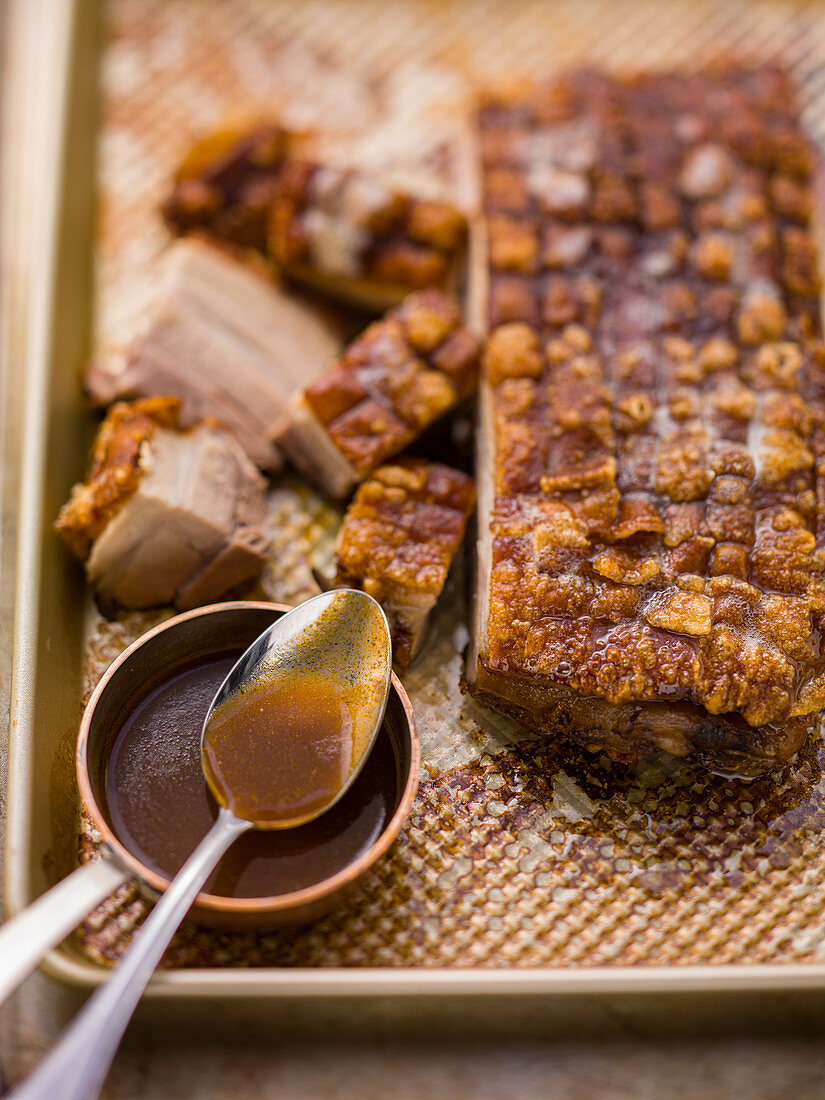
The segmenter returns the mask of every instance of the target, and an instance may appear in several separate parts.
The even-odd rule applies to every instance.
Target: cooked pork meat
[[[295,465],[333,497],[345,498],[356,484],[388,458],[404,449],[430,424],[473,392],[477,381],[480,342],[461,325],[460,311],[454,301],[435,289],[408,296],[403,305],[366,329],[346,350],[341,359],[301,393],[291,398],[289,428],[277,441]]]
[[[273,124],[266,124],[250,129],[222,129],[200,140],[190,151],[175,176],[172,193],[163,205],[163,214],[172,232],[183,234],[199,229],[204,229],[235,245],[266,251],[268,216],[279,174],[286,156],[300,147],[301,137]]]
[[[339,334],[326,315],[283,291],[218,248],[195,238],[177,242],[168,252],[157,296],[123,363],[91,367],[85,381],[96,403],[107,404],[115,399],[170,394],[181,398],[181,424],[188,425],[212,416],[237,438],[254,462],[265,471],[277,470],[282,462],[274,440],[285,428],[288,396],[317,377],[341,351]]]
[[[488,248],[476,273],[474,299],[486,312],[490,333],[483,364],[479,450],[479,546],[475,637],[467,672],[472,692],[541,733],[571,736],[618,759],[631,759],[655,748],[697,759],[716,770],[755,775],[796,752],[825,702],[825,665],[821,653],[825,584],[825,350],[821,341],[816,252],[809,223],[813,201],[811,152],[798,127],[794,97],[782,72],[765,69],[688,77],[646,76],[625,82],[583,72],[520,97],[489,101],[480,112],[480,135]]]
[[[363,589],[383,606],[390,624],[395,664],[406,669],[419,648],[428,617],[442,591],[451,564],[461,544],[468,518],[474,507],[474,490],[472,478],[447,466],[405,456],[378,468],[359,488],[340,529],[336,548],[337,564],[336,583]]]
[[[94,446],[92,466],[87,481],[74,487],[70,500],[61,511],[55,526],[76,554],[86,562],[86,572],[103,607],[143,608],[171,604],[183,610],[213,601],[259,575],[265,562],[265,482],[234,439],[217,426],[205,423],[184,431],[178,428],[178,403],[175,398],[162,397],[113,405],[101,426]]]
[[[169,228],[178,235],[200,228],[229,243],[270,254],[288,274],[334,298],[378,312],[398,304],[409,292],[431,286],[456,291],[466,243],[466,218],[450,204],[397,192],[366,172],[306,160],[306,138],[273,124],[248,130],[226,129],[202,140],[190,152],[175,177],[172,192],[162,209]]]
[[[292,160],[285,164],[276,189],[270,223],[269,246],[274,259],[286,272],[312,287],[340,299],[378,312],[397,304],[410,292],[430,286],[456,292],[466,235],[465,217],[448,203],[417,198],[392,190],[370,175],[302,160]]]

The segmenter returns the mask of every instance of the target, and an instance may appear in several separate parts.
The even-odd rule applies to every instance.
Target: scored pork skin
[[[394,661],[400,669],[406,668],[420,647],[428,617],[444,587],[450,566],[460,547],[475,501],[473,481],[468,475],[444,465],[409,456],[403,456],[378,468],[359,488],[345,516],[336,544],[337,584],[363,589],[381,604],[389,620],[393,642]]]
[[[715,769],[755,774],[786,759],[800,746],[825,701],[820,639],[825,606],[823,492],[825,369],[818,298],[819,278],[810,227],[812,158],[786,77],[774,69],[619,80],[580,72],[521,96],[492,99],[480,113],[485,222],[478,236],[473,296],[491,331],[482,372],[479,432],[479,537],[474,642],[466,670],[472,692],[543,734],[561,733],[623,760],[657,748],[698,759]]]
[[[277,442],[296,466],[335,499],[343,499],[382,462],[409,446],[427,427],[471,394],[477,383],[480,341],[463,326],[457,302],[433,288],[408,296],[400,307],[368,327],[324,374],[291,400],[289,425]]]
[[[300,148],[305,136],[287,130],[275,123],[259,123],[251,126],[228,126],[201,137],[190,149],[176,173],[170,193],[162,207],[163,216],[172,233],[182,235],[203,229],[234,245],[265,252],[269,211],[281,169],[287,156]]]
[[[269,251],[280,268],[315,289],[341,301],[379,312],[399,303],[411,292],[429,287],[456,293],[465,249],[467,226],[465,216],[450,203],[417,197],[391,188],[369,173],[296,158],[284,164],[274,193],[269,222]]]
[[[182,610],[218,599],[227,592],[258,577],[263,567],[267,542],[265,482],[233,438],[212,423],[181,431],[174,422],[177,401],[163,398],[113,406],[98,435],[92,469],[86,483],[76,486],[55,527],[86,562],[86,573],[104,607],[142,608],[172,604]]]
[[[124,363],[94,366],[86,374],[87,389],[100,405],[119,399],[172,393],[181,399],[181,422],[184,426],[212,416],[233,434],[259,468],[273,472],[281,466],[281,458],[274,441],[286,424],[288,398],[316,378],[341,351],[340,331],[326,314],[282,289],[219,248],[194,238],[175,243],[166,254],[158,291],[139,332],[128,349]]]

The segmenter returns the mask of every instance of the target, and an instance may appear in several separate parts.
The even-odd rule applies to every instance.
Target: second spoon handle
[[[151,977],[170,940],[204,883],[224,852],[239,835],[252,827],[251,823],[237,818],[222,807],[213,827],[174,879],[138,933],[134,945],[106,983],[92,996],[52,1049],[32,1072],[10,1095],[16,1100],[91,1100],[99,1094],[123,1034],[146,985]]]
[[[84,864],[0,928],[0,1005],[41,961],[48,952],[59,943],[105,898],[130,878],[129,872],[105,856]]]

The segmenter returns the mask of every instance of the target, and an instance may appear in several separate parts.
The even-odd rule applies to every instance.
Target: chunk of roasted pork
[[[445,585],[449,568],[461,544],[475,501],[473,481],[466,474],[440,464],[405,456],[378,468],[360,487],[344,518],[336,546],[337,572],[336,583],[363,589],[383,606],[390,623],[395,664],[405,669],[419,649],[429,615]]]
[[[286,425],[289,396],[312,382],[340,352],[341,340],[337,326],[324,312],[284,290],[221,249],[198,239],[185,239],[168,250],[156,296],[123,361],[94,365],[87,371],[86,384],[93,399],[104,406],[113,400],[167,394],[180,398],[180,423],[185,426],[211,416],[235,437],[258,467],[269,472],[280,468],[282,460],[274,441]]]
[[[76,485],[56,522],[56,529],[83,561],[102,607],[145,608],[170,604],[182,610],[208,603],[261,575],[267,546],[265,482],[234,438],[213,423],[202,423],[183,431],[178,425],[178,399],[164,397],[115,404],[109,411],[95,440],[91,470],[85,482]]]
[[[428,290],[409,296],[401,306],[370,326],[346,350],[339,361],[290,401],[289,427],[277,441],[294,464],[332,497],[344,498],[382,462],[404,449],[438,418],[456,406],[476,388],[481,342],[463,326],[457,303],[437,290]]]
[[[822,633],[825,610],[825,373],[816,249],[811,229],[813,161],[787,77],[775,68],[618,79],[587,71],[487,104],[479,114],[486,227],[473,298],[490,326],[481,386],[477,619],[467,674],[472,692],[544,735],[564,735],[626,761],[658,748],[723,771],[755,775],[792,756],[815,726],[825,703]]]
[[[311,138],[271,123],[247,128],[223,128],[195,143],[176,174],[171,192],[163,206],[164,217],[173,233],[184,234],[198,228],[234,246],[251,248],[275,260],[281,270],[330,297],[378,313],[400,302],[409,292],[432,286],[455,293],[463,266],[467,232],[465,215],[448,202],[416,196],[394,189],[372,173],[308,159]]]

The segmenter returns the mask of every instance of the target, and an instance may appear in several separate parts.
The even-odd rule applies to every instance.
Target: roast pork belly
[[[295,159],[284,164],[275,192],[269,226],[269,246],[272,257],[282,269],[308,285],[341,300],[379,312],[399,303],[410,291],[430,287],[456,292],[465,249],[466,221],[464,215],[448,203],[415,197],[390,189],[378,179],[360,171]]]
[[[276,471],[283,462],[274,441],[286,425],[286,405],[291,394],[311,382],[339,354],[342,344],[339,331],[326,314],[286,292],[221,249],[195,238],[178,241],[167,253],[157,295],[123,361],[95,365],[87,371],[86,385],[95,402],[105,405],[116,399],[168,394],[181,398],[181,424],[190,425],[205,417],[213,417],[232,433],[262,471]]]
[[[357,484],[386,459],[406,448],[425,428],[472,393],[477,383],[480,343],[463,325],[456,301],[433,289],[409,296],[400,307],[373,324],[347,348],[342,358],[306,389],[291,399],[288,429],[277,441],[296,466],[334,498],[345,498]]]
[[[265,481],[230,434],[207,422],[183,431],[178,426],[178,400],[164,397],[117,404],[110,409],[96,437],[91,469],[86,482],[75,486],[56,523],[56,528],[83,561],[102,607],[144,608],[172,604],[183,610],[214,601],[237,587],[258,577],[265,562]]]
[[[449,203],[418,197],[394,190],[372,174],[307,159],[308,137],[272,124],[247,129],[223,129],[197,143],[179,169],[162,211],[171,231],[180,235],[199,228],[231,244],[270,254],[284,271],[328,296],[378,312],[397,304],[411,291],[431,286],[456,291],[465,253],[467,227],[464,215]]]
[[[428,618],[445,584],[449,568],[461,544],[468,519],[475,505],[474,481],[459,470],[406,455],[377,469],[359,488],[345,516],[336,545],[337,572],[336,583],[362,589],[383,605],[392,632],[394,661],[401,670],[407,667],[419,648]]]
[[[185,234],[194,230],[206,230],[223,240],[240,247],[266,251],[268,216],[279,174],[286,157],[301,148],[303,136],[288,131],[276,124],[261,124],[256,126],[224,128],[204,137],[194,145],[176,173],[171,193],[163,205],[163,214],[171,230],[177,234]]]
[[[586,71],[516,97],[491,98],[479,114],[485,232],[479,234],[473,298],[490,329],[482,370],[479,436],[479,538],[475,628],[467,675],[472,692],[542,735],[566,735],[624,761],[658,748],[722,771],[756,775],[788,758],[802,744],[825,703],[825,666],[821,652],[825,586],[825,355],[821,338],[817,258],[810,223],[813,200],[811,151],[798,126],[793,92],[781,71],[761,69],[689,76],[645,76],[624,82]]]

